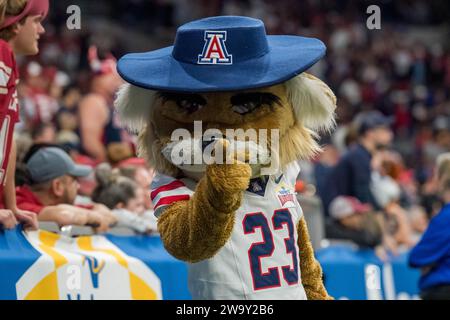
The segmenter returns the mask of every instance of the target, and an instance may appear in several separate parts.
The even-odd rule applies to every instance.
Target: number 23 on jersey
[[[298,257],[297,248],[295,242],[295,229],[291,214],[288,209],[280,209],[275,211],[270,223],[262,212],[249,213],[244,216],[243,223],[244,234],[248,235],[256,233],[256,229],[260,229],[262,237],[262,241],[253,243],[248,250],[248,254],[253,284],[253,288],[255,291],[264,289],[280,287],[281,281],[280,270],[283,280],[289,285],[297,285],[299,280],[298,267]],[[288,232],[288,237],[284,239],[284,243],[286,254],[291,256],[292,263],[288,265],[269,267],[267,272],[263,272],[262,267],[262,259],[272,257],[275,251],[274,233],[281,231],[286,228]]]

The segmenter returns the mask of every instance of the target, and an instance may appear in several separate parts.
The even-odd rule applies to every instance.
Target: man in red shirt
[[[49,221],[57,223],[61,226],[66,225],[90,225],[96,227],[98,231],[105,231],[117,221],[112,212],[104,206],[99,204],[94,204],[89,208],[76,206],[74,205],[79,187],[77,178],[89,175],[92,171],[91,167],[75,164],[68,154],[63,150],[57,147],[49,146],[44,146],[40,148],[31,149],[25,160],[29,182],[25,185],[17,188],[17,205],[20,209],[31,211],[38,215],[39,221]]]
[[[5,5],[5,16],[0,25],[0,201],[3,207],[7,209],[3,214],[9,210],[14,214],[14,218],[24,223],[26,227],[37,228],[37,219],[33,213],[17,208],[16,201],[14,178],[16,157],[16,146],[13,140],[14,126],[19,120],[18,100],[16,86],[19,80],[18,70],[14,55],[35,55],[39,52],[38,43],[39,38],[45,31],[41,23],[48,13],[48,0],[8,0]]]

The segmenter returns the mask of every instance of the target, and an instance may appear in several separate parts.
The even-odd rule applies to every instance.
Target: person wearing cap
[[[114,224],[116,220],[110,211],[102,205],[95,205],[90,209],[77,206],[74,205],[75,200],[79,186],[77,178],[89,175],[92,171],[91,167],[82,165],[75,164],[68,154],[60,148],[43,146],[36,148],[32,148],[29,153],[25,158],[26,166],[29,180],[27,184],[17,188],[17,203],[18,207],[24,210],[28,210],[36,213],[40,221],[50,221],[55,222],[62,226],[65,225],[88,225],[95,226],[98,231],[104,231],[108,229],[110,225]]]
[[[336,98],[330,88],[318,78],[305,72],[325,55],[326,47],[319,39],[289,35],[267,35],[263,21],[254,18],[237,16],[221,16],[205,18],[187,23],[177,29],[174,45],[149,52],[127,54],[118,61],[117,70],[126,83],[117,94],[116,105],[121,117],[141,136],[139,150],[157,170],[150,195],[162,240],[167,251],[178,259],[189,262],[189,288],[194,299],[289,299],[293,300],[316,299],[331,299],[324,285],[320,263],[316,260],[303,213],[295,195],[295,182],[300,170],[298,160],[310,158],[321,150],[315,138],[322,129],[329,130],[333,127]],[[242,131],[249,129],[270,134],[273,147],[272,170],[239,155],[251,153],[251,149],[268,150],[268,140],[245,136],[246,143],[239,144],[239,137],[223,139],[196,138],[196,121],[202,121],[203,127],[224,133],[232,129]],[[182,145],[182,151],[191,154],[197,151],[200,156],[210,145],[226,154],[235,144],[239,152],[229,152],[231,158],[224,162],[219,155],[214,163],[178,161],[171,155]],[[172,140],[178,128],[189,135],[180,140]]]
[[[14,177],[16,156],[16,146],[13,140],[14,127],[19,120],[19,107],[16,86],[19,78],[15,55],[36,55],[39,51],[38,40],[45,31],[41,23],[45,18],[48,12],[48,0],[9,0],[3,2],[0,7],[4,16],[0,24],[0,76],[1,80],[0,85],[0,131],[3,132],[0,150],[1,163],[0,174],[0,202],[3,207],[12,211],[17,219],[28,227],[37,229],[37,220],[33,213],[22,210],[17,207],[15,193]]]
[[[116,61],[113,56],[109,56],[103,60],[98,57],[96,48],[92,46],[89,50],[89,59],[92,72],[92,78],[90,88],[90,92],[81,99],[78,109],[79,121],[79,131],[82,153],[86,154],[98,162],[110,161],[114,163],[133,156],[133,151],[128,141],[128,136],[125,130],[121,127],[113,107],[113,102],[115,94],[122,82],[116,70]]]
[[[371,163],[373,155],[379,150],[383,149],[389,146],[393,137],[390,127],[392,119],[384,116],[378,111],[368,111],[360,114],[356,117],[355,122],[358,134],[358,140],[342,157],[334,168],[330,171],[325,187],[323,200],[326,215],[328,215],[330,202],[338,196],[343,195],[355,197],[361,202],[371,204],[374,208],[379,209],[380,207],[370,190],[372,169]]]
[[[361,203],[357,198],[348,196],[338,196],[331,202],[329,210],[331,219],[327,219],[326,224],[326,234],[327,238],[332,239],[349,240],[362,247],[366,247],[373,248],[381,244],[382,240],[382,233],[381,226],[379,223],[371,213],[371,205]]]

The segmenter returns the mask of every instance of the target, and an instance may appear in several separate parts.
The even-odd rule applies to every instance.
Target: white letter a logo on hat
[[[205,31],[205,35],[204,37],[205,43],[202,54],[198,56],[198,64],[225,64],[227,65],[232,64],[232,55],[228,54],[225,44],[227,33],[226,31]]]

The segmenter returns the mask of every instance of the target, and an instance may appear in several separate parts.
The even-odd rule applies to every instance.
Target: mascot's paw
[[[210,183],[212,188],[216,189],[219,192],[227,195],[239,193],[245,191],[248,187],[252,171],[250,165],[238,160],[247,157],[237,153],[229,155],[230,142],[225,139],[221,139],[216,143],[219,144],[218,148],[222,147],[224,155],[227,155],[227,162],[224,158],[223,164],[212,164],[207,166],[206,175]]]
[[[249,183],[252,172],[251,167],[247,164],[243,163],[239,164],[237,163],[235,164],[215,164],[207,166],[207,177],[212,187],[221,193],[227,194],[231,194],[238,193],[244,191],[248,188]]]

